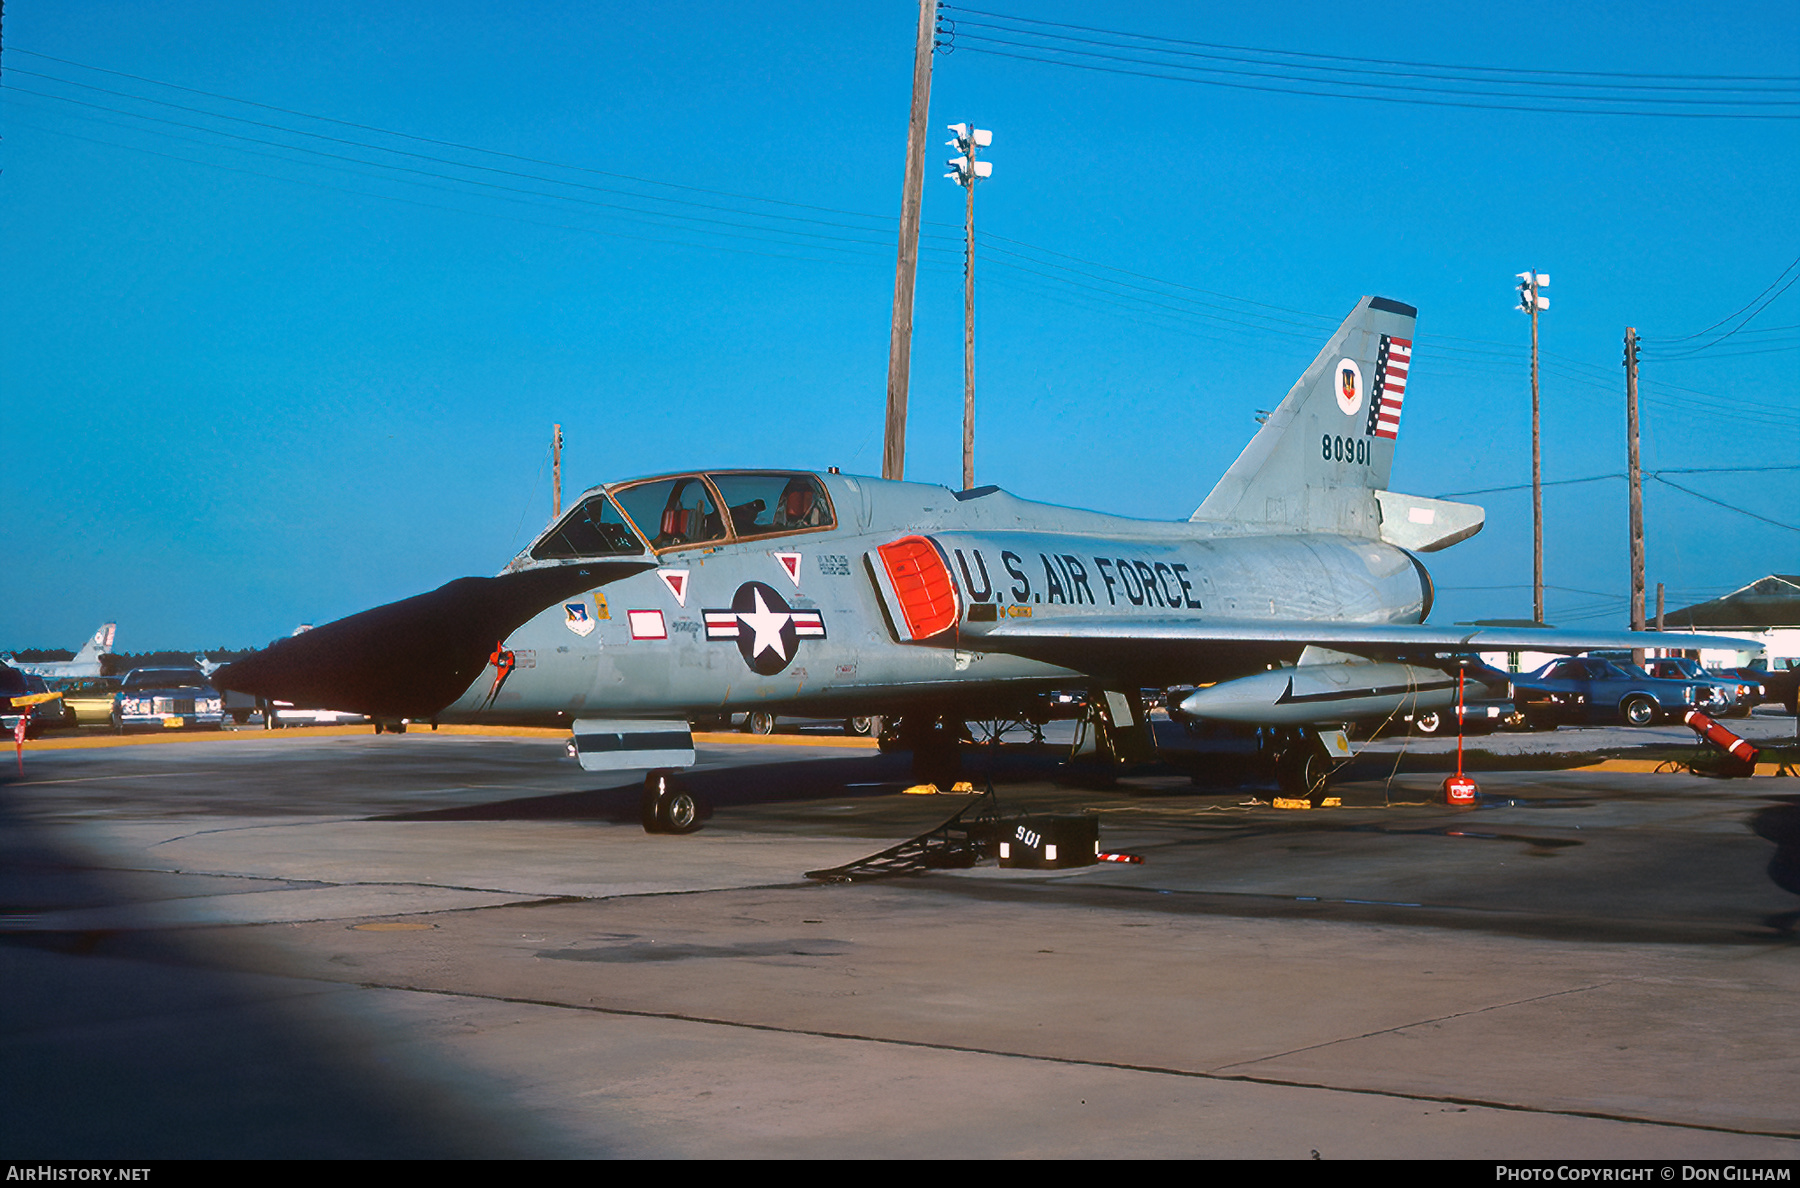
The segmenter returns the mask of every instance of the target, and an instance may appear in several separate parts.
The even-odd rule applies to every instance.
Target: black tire
[[[646,774],[640,807],[641,823],[646,832],[653,833],[663,832],[660,810],[660,804],[672,786],[672,774],[667,771],[652,771]]]
[[[697,798],[690,792],[678,785],[672,772],[661,770],[647,773],[641,803],[641,822],[647,833],[688,834],[700,828],[702,816]]]
[[[1429,736],[1438,734],[1443,730],[1444,724],[1443,717],[1438,711],[1428,710],[1415,715],[1413,722],[1413,727],[1416,733]]]
[[[1307,799],[1316,805],[1325,797],[1332,766],[1329,757],[1315,745],[1299,744],[1285,751],[1277,761],[1277,779],[1282,789],[1291,795]]]
[[[1641,695],[1627,697],[1620,707],[1620,715],[1627,725],[1639,728],[1654,725],[1658,715],[1656,703],[1651,698]]]
[[[766,711],[752,711],[746,715],[744,728],[746,732],[758,735],[769,735],[774,732],[776,719],[773,713]]]

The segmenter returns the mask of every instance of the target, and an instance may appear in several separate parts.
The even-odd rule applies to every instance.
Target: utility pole
[[[948,125],[955,138],[947,143],[962,154],[946,162],[952,170],[944,175],[966,189],[965,322],[964,365],[965,379],[962,456],[962,482],[964,491],[974,488],[974,195],[976,182],[991,176],[992,163],[977,160],[977,150],[991,145],[993,133],[965,124]]]
[[[1532,462],[1533,516],[1533,618],[1540,626],[1544,621],[1540,392],[1539,387],[1539,372],[1538,313],[1548,308],[1548,299],[1538,292],[1549,284],[1549,276],[1531,271],[1519,274],[1520,309],[1528,313],[1531,319]]]
[[[882,477],[897,480],[903,477],[906,423],[914,297],[924,165],[925,142],[938,0],[920,0],[908,149],[899,232],[898,255],[891,332]]]
[[[1628,327],[1625,333],[1624,358],[1626,385],[1628,452],[1630,598],[1630,626],[1632,631],[1643,631],[1645,627],[1645,567],[1637,378],[1638,342],[1634,327]],[[1634,649],[1633,663],[1643,664],[1643,649]]]
[[[561,454],[563,438],[560,424],[556,424],[553,431],[552,454],[553,482],[553,521],[560,518],[562,507]]]

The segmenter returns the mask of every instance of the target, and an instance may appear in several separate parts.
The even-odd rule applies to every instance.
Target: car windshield
[[[125,679],[123,687],[127,689],[202,688],[207,686],[207,680],[199,670],[171,669],[145,669],[132,671]]]
[[[57,687],[68,693],[77,694],[110,693],[118,690],[121,684],[118,677],[88,677],[86,678],[70,678],[57,682]]]
[[[644,550],[643,545],[618,510],[605,495],[597,495],[584,500],[532,549],[532,557],[539,560],[597,556],[617,556],[640,555]]]

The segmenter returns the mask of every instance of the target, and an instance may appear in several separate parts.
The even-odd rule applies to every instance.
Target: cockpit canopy
[[[829,529],[836,523],[829,496],[817,476],[806,472],[738,471],[663,477],[621,484],[586,497],[530,550],[536,560],[641,555],[647,546],[656,552]]]

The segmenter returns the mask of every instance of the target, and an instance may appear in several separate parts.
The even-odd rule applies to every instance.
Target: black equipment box
[[[998,861],[1002,868],[1042,869],[1062,869],[1093,865],[1097,862],[1099,822],[1095,814],[1016,818],[999,822]]]

